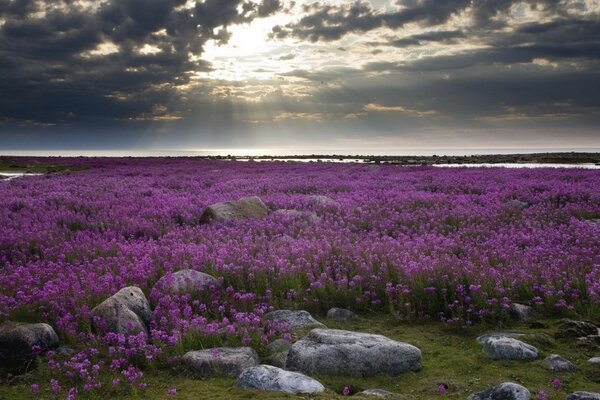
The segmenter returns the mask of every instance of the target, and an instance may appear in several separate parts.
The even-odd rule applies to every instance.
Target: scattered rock
[[[595,335],[599,335],[598,327],[592,323],[588,321],[582,321],[572,320],[566,319],[568,320],[563,320],[559,326],[558,331],[556,334],[556,338],[565,339],[578,338]]]
[[[529,207],[529,203],[525,202],[515,199],[508,201],[508,204],[512,207],[516,209],[524,209],[528,207]]]
[[[597,356],[590,358],[588,361],[589,363],[594,364],[600,364],[600,357],[598,356]]]
[[[219,282],[216,278],[208,274],[199,271],[188,269],[184,269],[160,278],[154,287],[156,289],[163,290],[167,289],[176,294],[195,293],[199,293],[209,289],[212,286],[218,286]]]
[[[469,396],[467,400],[530,400],[531,395],[528,389],[520,385],[511,382],[498,385],[476,393]]]
[[[255,389],[265,391],[270,391],[287,393],[292,394],[303,393],[307,394],[320,393],[324,391],[324,386],[314,379],[299,373],[287,371],[273,366],[263,365],[249,368],[241,373],[237,379],[236,386],[242,389]]]
[[[600,400],[600,393],[599,393],[579,391],[569,394],[566,399],[567,400]]]
[[[366,389],[359,393],[360,394],[366,396],[386,397],[394,395],[394,393],[381,389]]]
[[[269,213],[268,209],[259,197],[245,197],[235,201],[230,201],[212,204],[205,209],[200,219],[200,223],[221,222],[232,220],[255,219],[265,218]]]
[[[290,328],[293,330],[302,328],[315,327],[324,327],[326,326],[314,319],[310,313],[306,311],[302,310],[276,310],[268,313],[264,315],[265,318],[271,320],[281,323],[289,324]]]
[[[544,359],[544,366],[553,372],[573,372],[579,370],[576,366],[566,359],[557,354],[552,354]]]
[[[141,289],[135,286],[130,286],[120,290],[114,295],[107,299],[92,310],[92,322],[96,331],[104,333],[109,332],[121,333],[128,335],[135,335],[141,332],[148,333],[148,327],[152,318],[152,314],[149,303]]]
[[[232,348],[224,347],[203,350],[187,352],[182,358],[185,364],[192,370],[199,375],[204,376],[223,376],[235,378],[241,374],[245,369],[259,365],[259,358],[255,350],[249,347]]]
[[[281,209],[274,212],[273,211],[273,215],[282,216],[292,218],[305,218],[312,222],[317,222],[321,219],[315,212],[309,211],[305,211],[290,209]]]
[[[61,356],[68,357],[72,356],[78,352],[70,346],[62,345],[63,346],[59,346],[55,351],[55,354]]]
[[[516,338],[525,336],[525,334],[524,333],[516,332],[492,332],[480,336],[476,339],[479,344],[482,344],[491,338],[501,338],[505,337],[510,338]]]
[[[534,312],[533,308],[527,305],[516,303],[512,303],[509,308],[509,313],[514,320],[520,322],[524,322],[531,318]]]
[[[15,369],[26,369],[37,354],[42,354],[49,350],[59,347],[59,339],[56,333],[52,327],[45,323],[34,323],[32,324],[20,324],[13,327],[0,330],[0,368]],[[35,349],[34,346],[40,347]]]
[[[267,345],[267,350],[269,355],[266,359],[266,364],[267,364],[282,368],[285,368],[285,365],[289,348],[291,347],[291,343],[282,339],[277,339]]]
[[[286,363],[287,368],[311,374],[342,375],[360,377],[366,377],[382,374],[394,376],[406,371],[419,371],[421,367],[421,352],[417,347],[390,339],[381,335],[353,332],[341,330],[313,329],[308,336],[293,344],[289,351]]]
[[[350,310],[341,308],[331,308],[327,313],[326,319],[330,320],[345,321],[354,319],[358,316],[355,313]]]
[[[537,359],[539,354],[537,349],[533,346],[511,337],[502,337],[492,336],[481,342],[480,342],[483,346],[483,351],[491,358],[495,360],[532,360]]]
[[[310,203],[311,204],[317,206],[325,207],[338,206],[339,204],[337,201],[323,195],[311,195],[310,197],[309,195]]]

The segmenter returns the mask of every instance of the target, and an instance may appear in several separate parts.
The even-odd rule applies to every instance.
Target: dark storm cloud
[[[457,30],[453,30],[451,31],[435,31],[411,36],[391,41],[389,44],[395,47],[405,47],[421,45],[429,42],[446,43],[446,44],[455,42],[459,39],[465,38],[466,36],[464,32]]]
[[[82,9],[73,1],[50,1],[0,0],[0,18],[5,22],[0,27],[0,121],[29,120],[46,123],[58,123],[89,120],[97,124],[97,119],[124,119],[152,113],[153,106],[173,101],[176,96],[175,87],[189,82],[189,72],[207,70],[211,66],[200,59],[192,61],[188,54],[201,55],[205,43],[210,39],[226,43],[230,35],[226,28],[233,24],[251,21],[255,18],[267,16],[279,10],[282,6],[279,1],[211,0],[196,3],[193,8],[184,8],[186,0],[115,0],[100,4],[99,8]],[[145,45],[156,51],[142,51]]]

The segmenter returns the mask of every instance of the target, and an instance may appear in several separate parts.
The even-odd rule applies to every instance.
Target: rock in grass
[[[386,397],[394,395],[394,393],[381,389],[366,389],[359,393],[360,394],[366,396],[372,396],[385,398]]]
[[[206,207],[200,219],[200,223],[219,222],[223,222],[232,220],[255,219],[260,219],[265,217],[269,214],[269,210],[259,197],[245,197],[235,201],[231,201],[216,203]]]
[[[56,333],[52,327],[45,323],[21,324],[16,326],[0,330],[0,368],[13,369],[21,370],[27,368],[36,355],[44,353],[59,346],[59,339]]]
[[[539,355],[538,351],[535,347],[514,338],[506,337],[489,337],[482,343],[484,352],[491,358],[495,360],[523,360],[528,361],[537,359]]]
[[[267,349],[269,356],[265,359],[265,364],[271,365],[282,368],[285,368],[285,365],[289,348],[291,347],[291,343],[282,339],[277,339],[267,345]]]
[[[476,393],[469,396],[467,400],[530,400],[531,395],[528,389],[518,384],[507,382]]]
[[[566,399],[567,400],[600,400],[600,393],[588,392],[583,391],[579,391],[569,394]]]
[[[477,342],[477,343],[482,344],[491,338],[500,338],[505,337],[512,338],[516,338],[525,336],[525,334],[524,333],[516,332],[492,332],[480,336],[476,338]]]
[[[263,316],[267,319],[284,324],[288,324],[292,330],[311,327],[324,327],[326,326],[314,319],[310,313],[306,311],[302,310],[276,310],[268,313]]]
[[[534,312],[533,308],[527,305],[516,303],[512,303],[509,308],[509,313],[512,318],[516,321],[520,322],[524,322],[530,319]]]
[[[91,313],[93,325],[97,332],[103,333],[112,332],[128,335],[135,335],[143,332],[148,334],[148,327],[152,318],[152,313],[149,303],[141,289],[135,286],[132,286],[121,289],[114,295],[110,297],[94,308]]]
[[[351,320],[356,318],[356,314],[350,310],[341,308],[331,308],[327,313],[326,319],[330,320],[343,321]]]
[[[162,290],[167,290],[177,294],[183,294],[188,293],[193,294],[200,293],[207,290],[212,286],[218,286],[219,282],[216,278],[208,274],[199,271],[188,269],[184,269],[163,277],[158,280],[153,289]]]
[[[552,354],[544,359],[544,366],[553,372],[573,372],[579,370],[576,366],[566,359],[557,354]]]
[[[304,211],[292,209],[281,209],[274,212],[273,211],[273,215],[285,217],[290,218],[304,218],[313,223],[317,222],[321,219],[315,212],[309,211]]]
[[[588,360],[589,363],[594,364],[600,364],[600,357],[596,356],[597,357],[593,357]]]
[[[195,373],[202,376],[211,377],[230,377],[235,378],[245,369],[259,365],[259,358],[255,350],[249,347],[232,348],[228,347],[217,348],[187,352],[182,358],[185,364]]]
[[[337,375],[360,377],[367,377],[377,375],[387,375],[394,376],[407,371],[419,371],[421,367],[421,352],[417,347],[390,339],[381,335],[353,332],[341,330],[313,329],[308,336],[293,344],[288,353],[286,364],[287,368],[310,374]]]
[[[273,366],[265,365],[253,367],[244,370],[238,377],[236,383],[237,387],[243,389],[253,389],[265,391],[281,392],[291,394],[296,394],[300,393],[307,394],[314,394],[324,392],[324,386],[319,382],[314,379],[300,373],[287,371]]]
[[[574,320],[566,319],[568,320],[563,320],[559,326],[558,331],[556,334],[556,338],[565,339],[579,338],[588,336],[599,335],[598,327],[594,324],[588,321],[582,321]]]

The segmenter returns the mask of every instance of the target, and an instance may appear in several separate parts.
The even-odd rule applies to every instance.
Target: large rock
[[[563,320],[559,326],[558,331],[556,334],[556,337],[562,339],[567,339],[578,338],[595,335],[599,335],[598,327],[594,324],[588,321],[584,321],[572,320],[566,319],[568,320]]]
[[[149,303],[141,289],[135,286],[123,288],[94,308],[91,313],[93,325],[97,332],[103,333],[112,332],[130,335],[138,334],[141,332],[148,333],[148,328],[152,318],[152,313]]]
[[[498,385],[476,393],[469,396],[467,400],[530,400],[531,395],[528,389],[520,385],[511,382]]]
[[[538,358],[539,354],[538,350],[533,346],[511,337],[505,337],[491,336],[479,343],[483,344],[483,351],[491,358],[495,360],[534,360]]]
[[[576,366],[566,359],[557,354],[552,354],[544,359],[544,366],[553,372],[573,372],[579,370]]]
[[[600,400],[600,393],[590,392],[580,391],[569,394],[566,399],[567,400]]]
[[[530,319],[534,312],[533,308],[527,305],[516,303],[512,303],[509,308],[509,313],[514,320],[520,322],[524,322]]]
[[[344,321],[351,320],[356,318],[356,314],[350,310],[341,308],[330,308],[332,309],[328,310],[326,318],[329,320]]]
[[[200,219],[200,223],[217,222],[222,222],[232,220],[255,219],[265,218],[269,213],[268,209],[259,197],[245,197],[235,201],[230,201],[212,204],[205,209]]]
[[[34,323],[32,324],[20,324],[16,326],[0,330],[0,368],[15,369],[22,369],[27,367],[37,354],[45,353],[47,351],[59,347],[59,339],[55,331],[50,325],[43,323]]]
[[[245,369],[259,365],[259,358],[255,350],[249,347],[234,348],[222,347],[218,348],[187,352],[182,358],[185,364],[193,371],[197,374],[203,376],[222,376],[235,378]]]
[[[188,269],[184,269],[163,277],[158,280],[154,288],[160,290],[168,290],[176,294],[195,293],[200,293],[207,290],[212,286],[218,286],[219,282],[216,278],[208,274],[199,271]]]
[[[297,393],[312,394],[324,392],[324,386],[314,379],[299,373],[287,371],[276,367],[265,365],[261,365],[244,370],[237,379],[236,386],[242,389],[255,389],[263,391],[268,391],[281,392],[291,394],[299,394]]]
[[[310,313],[306,311],[302,310],[276,310],[268,313],[263,316],[267,319],[284,324],[288,324],[292,330],[303,328],[312,327],[322,327],[326,326],[314,319]]]
[[[310,374],[341,375],[347,376],[364,377],[379,375],[387,375],[394,376],[406,371],[419,371],[421,367],[421,352],[417,347],[390,339],[381,335],[353,332],[341,330],[313,329],[307,337],[293,344],[288,353],[286,364],[287,368]]]

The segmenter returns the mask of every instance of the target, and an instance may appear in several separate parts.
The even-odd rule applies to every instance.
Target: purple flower
[[[168,394],[169,396],[173,396],[173,397],[177,395],[177,390],[174,386],[173,388],[169,388],[168,390]]]
[[[559,378],[554,378],[552,382],[552,387],[555,389],[559,389],[562,385],[562,384]]]
[[[540,390],[538,393],[538,400],[547,400],[547,394],[544,390]]]
[[[31,393],[35,395],[35,394],[39,393],[39,385],[37,384],[32,384],[30,388],[31,392]]]
[[[439,384],[437,389],[438,391],[438,393],[443,394],[447,392],[448,388],[447,384],[443,383]]]
[[[348,386],[344,386],[342,391],[342,395],[345,396],[349,396],[351,391],[350,392],[350,388]]]

